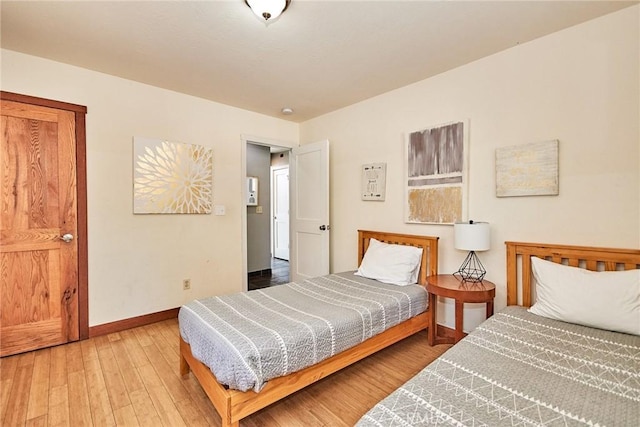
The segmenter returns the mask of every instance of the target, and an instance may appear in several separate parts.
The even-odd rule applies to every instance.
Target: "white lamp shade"
[[[287,4],[286,0],[247,0],[247,3],[250,7],[256,16],[258,16],[261,20],[265,20],[264,14],[266,13],[270,15],[268,19],[270,20],[274,20],[282,13],[285,8]]]
[[[472,251],[484,251],[490,249],[490,227],[488,222],[473,222],[471,223],[454,223],[454,245],[456,249]]]

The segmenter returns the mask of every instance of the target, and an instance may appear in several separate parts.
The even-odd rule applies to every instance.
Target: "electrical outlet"
[[[191,283],[190,279],[184,279],[183,282],[183,290],[187,290],[191,289]]]

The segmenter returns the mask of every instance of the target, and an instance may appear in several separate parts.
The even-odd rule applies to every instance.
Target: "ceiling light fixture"
[[[245,0],[245,2],[252,10],[257,17],[267,23],[274,20],[284,12],[290,4],[291,0]]]
[[[292,108],[288,107],[285,107],[281,109],[281,113],[285,115],[290,115],[294,112]]]

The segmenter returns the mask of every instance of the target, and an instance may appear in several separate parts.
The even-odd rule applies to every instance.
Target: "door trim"
[[[88,300],[88,239],[87,206],[86,154],[86,119],[87,107],[79,105],[41,98],[4,91],[0,91],[0,99],[74,112],[75,118],[76,158],[77,218],[78,270],[78,304],[79,340],[89,339]]]

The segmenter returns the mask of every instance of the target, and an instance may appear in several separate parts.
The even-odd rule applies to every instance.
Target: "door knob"
[[[60,239],[67,243],[71,242],[73,240],[74,236],[71,234],[68,233],[61,236]]]
[[[323,225],[319,226],[319,229],[322,231],[329,230],[330,228],[330,226],[326,225]]]

